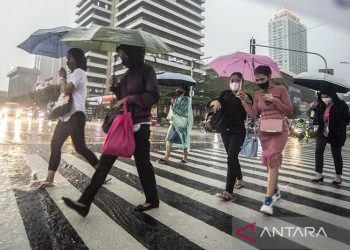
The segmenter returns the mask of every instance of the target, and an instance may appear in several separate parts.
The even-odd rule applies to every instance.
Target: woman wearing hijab
[[[185,165],[188,161],[188,151],[190,147],[190,132],[192,128],[193,122],[192,104],[192,100],[190,96],[190,88],[187,86],[179,86],[175,89],[178,96],[173,102],[171,106],[173,114],[170,127],[169,127],[166,138],[166,150],[165,157],[157,160],[158,163],[164,164],[168,164],[170,155],[173,148],[179,148],[183,149],[184,154],[183,159],[179,162]]]
[[[117,50],[123,64],[128,70],[117,85],[112,85],[111,90],[117,95],[118,101],[115,107],[121,107],[126,98],[128,106],[128,110],[131,110],[134,126],[134,132],[135,148],[134,157],[138,173],[146,199],[144,203],[136,206],[134,210],[139,212],[148,210],[159,207],[159,202],[156,185],[156,181],[153,167],[150,161],[150,121],[152,105],[157,103],[159,99],[158,87],[156,77],[154,70],[151,66],[144,63],[145,52],[145,48],[141,47],[126,45],[120,45]],[[83,217],[87,216],[91,205],[99,189],[103,184],[107,176],[117,157],[103,154],[100,159],[99,165],[96,170],[92,178],[90,183],[83,193],[80,198],[76,201],[63,197],[65,204],[79,213]]]

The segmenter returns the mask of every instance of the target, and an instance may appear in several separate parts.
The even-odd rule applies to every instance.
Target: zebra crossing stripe
[[[345,229],[350,230],[350,219],[325,211],[315,208],[292,202],[283,199],[274,206],[280,207],[286,209],[292,209],[294,212],[319,220],[320,218],[327,223],[336,225]],[[215,187],[224,187],[225,185],[224,181],[219,181],[193,174],[191,174],[183,170],[173,171],[168,167],[162,164],[159,168],[171,172],[177,173],[177,174],[198,182],[206,184]],[[234,192],[245,197],[253,199],[257,201],[261,202],[264,194],[251,190],[245,188],[241,190],[237,190]],[[211,168],[204,170],[212,173],[224,175],[222,171]],[[186,164],[187,166],[199,169],[203,169],[203,166],[189,162]],[[165,155],[151,152],[151,155],[157,157],[162,157]],[[174,158],[170,158],[169,161],[174,163],[178,163]],[[155,167],[159,167],[156,164]],[[283,188],[282,193],[283,195]]]
[[[315,154],[315,148],[310,149],[305,147],[301,149],[300,154],[302,156],[306,155],[310,155],[314,156]],[[346,161],[350,161],[350,157],[348,156],[347,151],[342,151],[342,158]],[[326,148],[324,153],[324,157],[325,156],[331,159],[332,157],[331,150]],[[290,153],[294,152],[293,151],[292,149],[285,149],[285,152]]]
[[[0,201],[6,201],[6,203],[0,203],[0,211],[5,211],[7,210],[12,212],[10,213],[0,213],[0,249],[9,249],[7,250],[16,249],[30,249],[30,244],[25,230],[17,203],[14,191],[12,189],[0,190]],[[4,187],[11,187],[5,183],[4,183],[2,183]],[[6,218],[2,217],[6,215]]]
[[[268,226],[272,227],[273,226],[279,227],[284,226],[295,226],[292,224],[272,217],[267,221],[264,215],[254,210],[232,203],[225,203],[221,202],[215,197],[203,192],[177,183],[157,175],[156,177],[158,185],[166,188],[178,194],[180,194],[214,208],[230,215],[233,217],[238,214],[244,215],[244,219],[249,223],[251,220],[256,221],[257,225],[261,227]],[[321,245],[329,248],[338,247],[346,249],[346,245],[336,240],[328,238],[318,238],[316,242],[314,239],[306,239],[302,237],[289,237],[288,239],[310,248],[315,249]],[[114,178],[112,183],[117,187],[113,191],[109,184],[105,187],[114,192],[121,192],[121,189],[126,194],[125,199],[129,198],[134,195],[128,189],[124,191],[124,186],[128,186],[124,183]],[[125,171],[125,173],[137,176],[137,172],[135,167],[120,161],[115,162],[116,168]],[[80,168],[85,164],[83,171],[91,169],[85,162],[72,156],[64,156],[65,160],[71,164],[76,165]],[[162,203],[159,209],[147,212],[148,213],[153,212],[152,216],[157,216],[160,210],[162,215],[165,212],[161,210],[166,204]],[[235,249],[245,249],[243,245],[238,245],[235,241]],[[173,218],[177,221],[185,222],[179,218]],[[288,247],[287,241],[285,242],[283,247]],[[219,247],[217,241],[213,247]],[[172,216],[177,216],[173,211],[172,212]],[[186,225],[187,230],[192,226]],[[211,247],[207,246],[205,248],[212,249]],[[197,226],[193,225],[196,229],[197,232]],[[178,216],[183,216],[180,213]],[[182,219],[187,220],[187,217]],[[158,220],[160,218],[154,217]],[[174,230],[174,223],[172,227]],[[180,232],[178,233],[182,234],[184,233]]]
[[[339,189],[339,188],[332,186],[316,185],[310,181],[313,177],[313,173],[309,175],[296,172],[293,172],[282,167],[279,171],[279,173],[288,175],[291,177],[286,177],[282,175],[279,176],[279,179],[285,181],[302,185],[308,187],[331,192],[337,194],[350,195],[350,190]],[[244,158],[240,158],[240,164],[244,166],[253,167],[259,170],[250,170],[243,167],[241,171],[245,171],[248,173],[256,174],[261,176],[265,176],[266,171],[266,167],[261,165],[261,161],[259,160]],[[192,153],[197,151],[192,149],[190,155],[199,156],[206,159],[211,159],[215,161],[215,165],[226,169],[227,167],[226,162],[226,158],[222,157],[225,155],[217,155],[207,154],[205,155],[197,153]],[[305,181],[298,179],[297,183],[294,179],[299,177],[302,177],[306,179]],[[350,187],[350,184],[343,183],[341,187]],[[260,174],[264,172],[264,175]]]
[[[80,192],[69,183],[61,174],[57,172],[55,178],[57,182],[56,187],[46,189],[50,196],[54,201],[87,246],[91,249],[99,249],[102,245],[104,249],[146,249],[140,243],[118,225],[111,220],[98,208],[92,204],[89,216],[95,220],[87,219],[83,219],[72,210],[65,205],[61,199],[62,196],[75,197],[79,196]],[[40,156],[36,154],[26,154],[26,163],[33,171],[37,172],[39,179],[43,179],[46,177],[47,167],[48,163]],[[104,232],[98,235],[96,232]]]
[[[216,197],[195,189],[179,184],[176,182],[163,177],[157,175],[156,177],[158,185],[166,188],[173,191],[178,194],[185,195],[185,196],[230,215],[235,219],[237,215],[243,215],[242,218],[244,220],[248,223],[254,221],[258,227],[262,228],[275,226],[278,227],[287,226],[294,227],[296,226],[292,224],[273,217],[266,221],[266,217],[256,210],[252,209],[230,202],[226,203],[221,201]],[[332,239],[330,243],[329,238],[324,238],[320,241],[315,242],[314,239],[306,239],[302,237],[285,237],[285,238],[310,248],[314,249],[321,245],[327,244],[330,248],[338,245],[339,241]],[[137,176],[137,172],[134,166],[118,161],[115,165],[116,168],[120,168],[126,172],[131,173]],[[155,162],[151,163],[157,168],[163,168],[163,166]],[[283,244],[285,248],[289,248],[287,241]],[[346,247],[344,244],[343,246],[345,249]],[[273,239],[276,241],[278,239]]]
[[[202,248],[213,249],[217,248],[220,249],[233,249],[237,248],[242,249],[256,249],[256,248],[220,231],[219,230],[208,225],[170,206],[165,203],[161,202],[159,208],[145,212],[160,222],[169,227],[193,242]],[[112,182],[104,187],[133,204],[138,204],[145,198],[140,192],[112,176],[108,176],[112,178]],[[79,170],[88,176],[92,176],[94,171],[88,164],[77,158],[71,155],[64,154],[63,159],[73,165],[79,166]],[[125,165],[118,161],[117,166],[123,169]]]
[[[329,197],[322,196],[317,194],[305,191],[289,186],[288,188],[287,186],[287,191],[294,194],[299,195],[303,197],[306,197],[313,200],[319,201],[330,204],[337,204],[337,206],[347,209],[350,207],[350,202],[340,200]],[[245,180],[249,182],[254,183],[261,186],[266,186],[266,181],[261,181],[263,180],[256,179],[249,177],[245,177]],[[188,159],[191,160],[196,160],[196,161],[208,164],[214,164],[212,163],[218,164],[220,164],[212,161],[195,158],[193,156],[189,156]],[[181,154],[177,153],[173,153],[174,155],[181,156]],[[300,181],[294,181],[296,182],[300,184]],[[306,183],[310,185],[312,184],[310,183]]]
[[[294,164],[298,164],[303,163],[302,167],[306,166],[314,170],[314,164],[315,160],[314,157],[314,153],[311,153],[307,155],[303,155],[299,154],[298,153],[297,160],[295,154],[294,155],[285,150],[283,156],[284,159],[290,159]],[[324,158],[324,167],[334,171],[334,164],[333,159],[331,155],[326,155],[325,153]],[[204,149],[204,151],[209,151],[221,153],[226,154],[226,150],[214,149]],[[344,155],[343,157],[343,161],[344,165],[350,164],[349,160],[344,159]],[[262,153],[263,152],[258,152],[258,157],[260,157]],[[246,156],[240,155],[241,157],[245,157]],[[304,165],[306,161],[308,164]],[[346,169],[343,170],[347,171]]]
[[[290,185],[294,187],[302,186],[300,187],[312,190],[319,190],[325,192],[320,192],[327,196],[331,196],[340,195],[340,199],[346,200],[350,201],[350,190],[346,190],[337,188],[331,185],[327,186],[325,185],[321,185],[310,182],[312,178],[311,176],[298,173],[291,174],[287,171],[282,168],[279,172],[279,180],[286,183],[286,185]],[[266,167],[262,166],[258,163],[254,164],[245,162],[244,160],[240,160],[241,169],[244,173],[262,177],[264,177],[259,179],[265,180],[265,177],[267,177],[266,171]],[[199,158],[203,159],[212,159],[215,163],[215,167],[220,167],[226,173],[227,167],[222,158],[212,157],[206,155]]]
[[[287,169],[290,170],[296,170],[309,173],[315,174],[314,167],[313,167],[309,165],[302,164],[304,165],[300,165],[300,161],[295,162],[291,161],[284,160],[283,163],[281,170]],[[252,158],[241,156],[239,156],[239,159],[248,162],[255,163],[259,163],[260,166],[262,164],[261,163],[260,159],[256,158]],[[332,168],[329,166],[325,165],[324,172],[324,176],[334,177],[334,167]],[[227,157],[226,153],[223,153],[213,152],[209,150],[204,151],[209,152],[218,156]],[[349,178],[347,174],[343,174],[342,176],[343,180],[348,181],[350,181],[350,176]]]

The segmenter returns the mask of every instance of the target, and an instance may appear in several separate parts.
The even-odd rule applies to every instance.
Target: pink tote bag
[[[127,109],[127,104],[125,100],[123,104],[124,109],[124,113],[116,116],[112,123],[112,124],[107,134],[103,147],[103,154],[108,155],[116,156],[120,157],[131,158],[134,153],[135,149],[135,145],[133,127],[133,122],[131,114]]]

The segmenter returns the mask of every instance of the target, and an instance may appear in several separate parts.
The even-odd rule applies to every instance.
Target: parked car
[[[2,107],[0,113],[1,111],[1,116],[2,118],[6,117],[10,117],[11,116],[16,118],[20,118],[22,115],[22,108],[20,104],[16,103],[6,102]]]

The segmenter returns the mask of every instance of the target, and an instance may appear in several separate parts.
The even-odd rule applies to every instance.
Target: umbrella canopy
[[[40,29],[36,31],[28,38],[23,42],[19,45],[17,47],[22,49],[30,53],[30,54],[46,56],[54,58],[60,58],[66,56],[67,52],[71,47],[61,41],[61,38],[70,31],[73,29],[71,28],[63,26],[57,28],[47,29]]]
[[[191,86],[195,86],[196,84],[196,82],[191,76],[178,73],[166,72],[158,75],[157,76],[158,82],[160,85],[167,86],[180,86],[184,85]]]
[[[243,74],[244,79],[252,82],[256,82],[255,81],[254,71],[256,67],[261,65],[265,65],[270,67],[272,71],[272,78],[281,78],[281,74],[278,68],[277,63],[267,56],[263,56],[241,52],[235,52],[235,53],[228,55],[221,56],[212,61],[208,66],[214,69],[219,76],[227,77],[231,76],[231,74],[235,72],[239,72]]]
[[[335,76],[324,73],[313,73],[303,72],[294,77],[294,83],[298,85],[313,89],[314,90],[319,90],[323,87],[329,85],[333,87],[336,92],[341,93],[346,93],[350,91],[350,84],[345,81],[344,79],[336,77]]]
[[[152,34],[139,30],[130,29],[115,27],[109,27],[94,25],[90,27],[79,27],[74,29],[63,37],[62,40],[71,46],[80,47],[100,51],[116,51],[116,48],[121,44],[145,47],[146,52],[153,53],[166,53],[171,51],[168,45],[165,44],[161,38]]]

